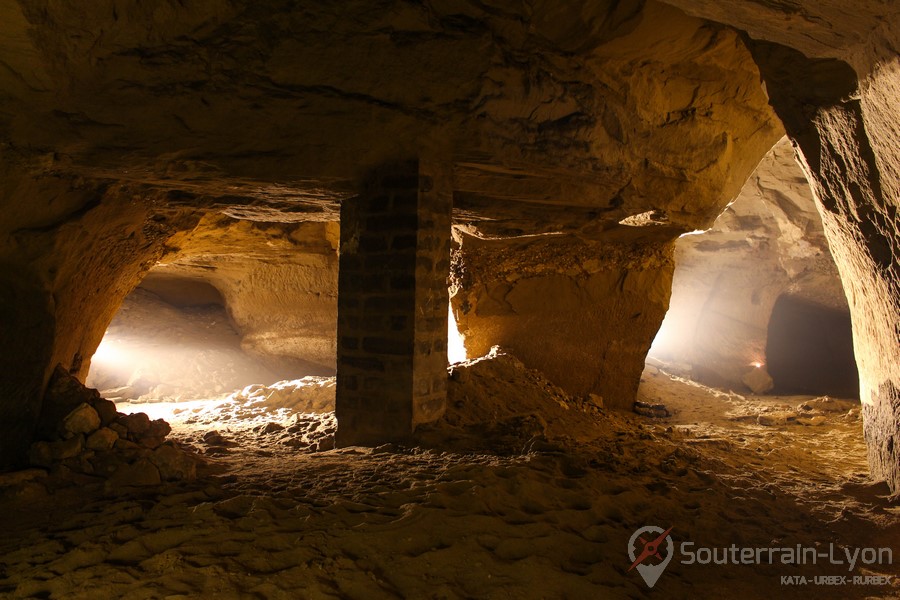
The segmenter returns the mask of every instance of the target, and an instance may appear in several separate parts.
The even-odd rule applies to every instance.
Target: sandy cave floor
[[[630,566],[625,550],[632,533],[643,525],[671,526],[675,544],[690,540],[700,547],[868,546],[900,548],[900,506],[890,503],[886,485],[868,482],[858,409],[852,402],[812,397],[746,397],[712,390],[670,376],[652,366],[646,370],[639,398],[650,404],[664,402],[672,417],[653,418],[604,410],[566,395],[510,357],[502,356],[455,368],[450,383],[450,406],[445,424],[423,431],[416,447],[330,449],[334,414],[299,412],[312,406],[262,387],[231,399],[170,406],[138,405],[136,409],[167,410],[175,439],[196,450],[202,458],[199,479],[148,488],[110,489],[98,481],[52,473],[0,486],[0,598],[637,598],[659,593],[671,597],[900,598],[900,586],[781,585],[781,575],[899,575],[896,565],[862,566],[849,573],[846,565],[684,565],[677,554],[651,592]],[[318,381],[316,407],[328,386]]]

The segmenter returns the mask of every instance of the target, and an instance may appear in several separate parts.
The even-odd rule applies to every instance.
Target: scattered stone
[[[64,429],[69,435],[89,434],[97,430],[101,424],[101,420],[96,410],[86,403],[82,403],[67,415],[64,420]]]
[[[50,440],[60,433],[60,429],[67,415],[82,404],[92,405],[99,397],[97,390],[87,388],[75,377],[62,367],[58,365],[52,375],[43,399],[37,430],[37,438]]]
[[[261,434],[269,434],[281,431],[285,429],[284,425],[274,422],[270,422],[261,427]]]
[[[118,418],[117,422],[122,425],[127,429],[128,435],[131,439],[135,439],[141,437],[149,431],[151,426],[151,422],[149,416],[145,413],[132,413],[134,414],[124,415]]]
[[[161,480],[196,479],[196,461],[187,451],[172,445],[164,446],[165,439],[171,431],[171,426],[163,419],[152,420],[144,413],[125,415],[117,412],[115,404],[100,397],[96,390],[86,388],[75,378],[63,370],[57,369],[48,389],[49,408],[42,415],[42,427],[37,430],[37,441],[29,448],[29,461],[33,465],[51,469],[54,475],[74,484],[95,481],[96,475],[109,478],[107,483],[110,488],[158,484]]]
[[[299,449],[307,449],[312,445],[301,438],[290,438],[282,442],[283,444],[289,447],[293,447]]]
[[[220,516],[233,519],[247,516],[253,509],[257,498],[246,495],[241,495],[213,504],[213,511]]]
[[[756,367],[744,374],[742,381],[754,394],[764,394],[770,391],[774,388],[774,382],[764,366]]]
[[[643,416],[655,418],[663,418],[671,416],[671,415],[667,408],[662,404],[651,404],[640,401],[636,401],[633,406],[634,412]]]
[[[165,437],[172,431],[170,424],[163,419],[158,419],[151,421],[148,435],[154,437]]]
[[[810,409],[820,411],[824,413],[844,413],[860,406],[859,401],[845,400],[832,398],[828,396],[820,396],[805,403]]]
[[[137,434],[133,436],[134,440],[145,447],[153,449],[158,447],[164,442],[166,437],[171,431],[171,427],[164,419],[158,419],[153,421],[149,422],[149,428],[142,434]]]
[[[592,393],[591,392],[588,396],[589,405],[590,404],[598,408],[604,408],[604,400],[602,396]]]
[[[203,435],[203,439],[206,444],[212,447],[221,447],[219,448],[233,447],[237,445],[234,441],[229,440],[223,436],[217,431],[210,431]]]
[[[819,426],[825,424],[827,420],[825,416],[821,416],[806,417],[797,419],[797,422],[803,425],[808,426]]]
[[[49,443],[51,453],[53,460],[58,461],[73,458],[79,455],[84,448],[84,439],[82,435],[77,435],[67,440],[60,440]]]
[[[99,415],[101,422],[101,426],[106,427],[113,423],[120,415],[116,409],[115,403],[104,398],[100,398],[95,400],[92,405]]]
[[[88,449],[97,450],[107,450],[111,449],[119,438],[119,435],[113,430],[106,427],[102,427],[89,436],[85,444]]]
[[[798,413],[791,411],[772,411],[774,412],[762,413],[757,418],[757,424],[765,426],[776,426],[785,425],[790,421],[795,421],[798,417]]]
[[[109,479],[107,483],[107,488],[116,488],[138,486],[146,486],[157,485],[161,483],[160,473],[157,467],[149,460],[145,458],[141,458],[133,464],[125,464],[120,466]]]
[[[165,480],[192,480],[196,479],[196,462],[190,455],[173,445],[168,444],[164,444],[155,449],[149,459],[158,467],[161,478]]]
[[[335,449],[335,440],[333,436],[329,436],[324,438],[319,441],[316,447],[316,452],[321,452]]]
[[[104,477],[108,477],[114,473],[123,463],[124,456],[116,452],[99,452],[89,459],[95,473]]]

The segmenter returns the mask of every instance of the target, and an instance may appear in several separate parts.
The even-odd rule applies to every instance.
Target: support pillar
[[[796,147],[800,163],[809,178],[830,247],[844,285],[851,314],[855,353],[859,374],[864,433],[872,478],[885,480],[894,495],[900,493],[900,259],[900,142],[896,105],[898,69],[894,60],[861,71],[866,75],[861,82],[852,66],[835,59],[809,59],[793,49],[754,41],[753,53],[769,91],[770,100]]]
[[[440,419],[446,405],[448,275],[449,271],[452,195],[450,167],[416,160],[385,165],[369,175],[359,196],[342,203],[338,292],[338,332],[336,407],[338,446],[373,445],[409,438],[416,425]]]

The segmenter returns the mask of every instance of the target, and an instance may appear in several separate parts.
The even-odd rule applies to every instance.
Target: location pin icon
[[[628,548],[628,556],[633,561],[631,569],[635,567],[649,588],[653,587],[673,557],[674,551],[674,544],[669,533],[672,529],[667,530],[654,526],[645,526],[634,532],[629,541]],[[639,564],[651,556],[663,556],[662,563],[654,565],[650,564]],[[635,546],[643,546],[639,549]]]

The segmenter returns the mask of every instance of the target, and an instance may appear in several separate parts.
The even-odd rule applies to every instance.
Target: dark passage
[[[818,394],[852,398],[859,398],[859,384],[852,342],[852,331],[849,313],[787,295],[783,295],[776,301],[769,324],[766,353],[768,370],[775,383],[775,394]]]

